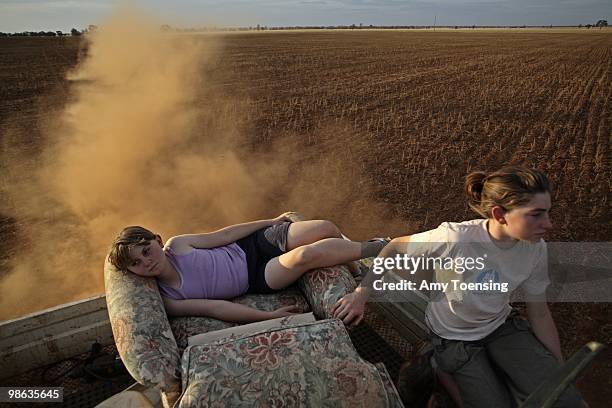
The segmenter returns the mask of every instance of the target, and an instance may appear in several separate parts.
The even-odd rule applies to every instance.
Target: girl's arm
[[[426,255],[433,257],[441,256],[446,250],[446,242],[448,242],[448,227],[442,225],[436,229],[413,235],[398,237],[391,240],[376,257],[382,260],[394,258],[398,255],[407,255],[419,257]],[[358,288],[353,292],[344,296],[334,306],[332,312],[334,317],[342,319],[346,325],[356,325],[360,323],[364,315],[365,305],[373,289],[374,281],[382,278],[387,271],[396,268],[383,265],[378,266],[383,266],[381,274],[374,274],[374,267],[365,275]],[[416,270],[411,270],[407,273],[401,273],[402,278],[412,282],[418,287],[422,281],[432,282],[433,271],[426,268],[421,267]],[[409,247],[410,242],[414,243]],[[402,264],[402,268],[407,267]]]
[[[296,306],[290,306],[282,307],[274,311],[270,312],[258,310],[247,306],[223,300],[199,299],[173,300],[162,296],[167,313],[171,316],[205,316],[229,322],[242,323],[247,323],[283,317],[298,313],[300,312]]]
[[[342,319],[346,325],[356,326],[361,322],[364,316],[365,305],[372,291],[372,284],[376,279],[380,279],[386,271],[386,268],[382,274],[375,274],[372,267],[363,278],[361,282],[354,292],[348,294],[337,301],[333,308],[332,312],[334,317]],[[410,241],[410,236],[393,238],[381,251],[376,258],[391,258],[404,252],[400,248]]]
[[[256,221],[229,226],[213,232],[207,233],[179,235],[171,238],[167,241],[166,246],[171,248],[177,253],[189,252],[194,248],[213,248],[228,245],[262,228],[288,221],[290,221],[289,215],[293,213],[287,212],[273,219],[263,220]]]
[[[536,337],[557,359],[559,362],[563,362],[563,357],[561,351],[560,343],[558,333],[553,319],[544,297],[538,301],[530,301],[526,302],[527,315],[532,329]]]

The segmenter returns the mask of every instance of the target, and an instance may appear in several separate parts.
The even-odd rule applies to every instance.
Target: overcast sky
[[[182,27],[194,27],[214,24],[226,26],[269,26],[373,24],[378,25],[432,25],[435,18],[438,25],[572,25],[594,23],[600,19],[612,20],[612,0],[405,0],[288,0],[284,1],[264,0],[141,0],[133,2],[170,25]],[[0,0],[0,31],[5,32],[52,30],[69,31],[72,27],[83,28],[91,24],[101,24],[123,0],[84,0],[80,1],[42,0]]]

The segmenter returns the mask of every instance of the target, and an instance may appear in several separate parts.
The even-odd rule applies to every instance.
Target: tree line
[[[21,36],[34,37],[54,37],[75,36],[79,36],[95,30],[98,28],[94,25],[89,25],[88,28],[81,30],[74,28],[71,29],[70,33],[65,33],[59,30],[57,31],[27,31],[10,33],[0,32],[0,37],[12,36],[23,37]]]
[[[374,29],[420,29],[443,28],[452,28],[456,29],[461,28],[533,28],[537,27],[548,28],[552,28],[552,25],[546,26],[486,26],[482,25],[460,26],[416,26],[412,25],[401,26],[397,25],[391,26],[384,26],[356,24],[350,25],[328,26],[287,26],[271,27],[258,25],[255,27],[243,27],[227,28],[215,27],[193,28],[174,28],[168,25],[161,26],[162,31],[178,31],[182,32],[199,31],[248,31],[253,30],[260,31],[298,29],[302,30],[307,29],[361,29],[365,28]],[[98,28],[94,25],[89,25],[87,29],[79,30],[75,28],[71,29],[70,33],[65,33],[61,31],[29,31],[10,33],[0,32],[0,37],[13,36],[26,36],[30,37],[35,36],[58,37],[69,36],[79,36],[96,30]],[[577,26],[562,26],[567,27],[589,28],[596,27],[601,28],[608,27],[608,21],[602,19],[593,24],[581,24]]]

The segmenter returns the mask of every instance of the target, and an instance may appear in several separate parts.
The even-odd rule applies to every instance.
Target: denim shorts
[[[286,253],[287,238],[290,222],[283,223],[260,229],[236,242],[245,253],[246,257],[249,280],[249,288],[246,293],[273,293],[278,291],[269,287],[265,279],[265,269],[268,262],[272,259]]]

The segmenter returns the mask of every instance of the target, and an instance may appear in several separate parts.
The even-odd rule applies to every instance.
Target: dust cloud
[[[32,167],[17,171],[10,190],[13,217],[18,220],[19,234],[26,243],[10,261],[13,270],[0,282],[0,308],[3,318],[103,292],[102,263],[110,242],[124,225],[143,225],[165,236],[218,227],[230,221],[252,219],[261,207],[263,195],[251,173],[232,150],[237,137],[234,121],[224,121],[232,107],[208,89],[204,69],[214,56],[219,44],[212,36],[200,39],[160,32],[160,23],[124,11],[89,35],[88,56],[68,75],[72,85],[72,99],[60,114],[60,121],[42,131],[46,134],[44,150],[38,161],[28,163]]]
[[[286,210],[299,210],[311,217],[332,217],[343,214],[338,223],[343,226],[359,220],[361,225],[380,225],[381,206],[373,208],[363,197],[367,182],[359,186],[361,195],[354,195],[355,186],[347,180],[360,177],[361,171],[352,165],[357,161],[347,153],[340,163],[336,151],[320,152],[314,157],[303,157],[303,151],[279,142],[258,153],[245,151],[246,128],[241,102],[224,95],[208,76],[222,46],[222,37],[213,35],[188,36],[159,31],[161,23],[142,14],[123,10],[89,35],[86,55],[68,76],[71,86],[69,100],[43,128],[42,152],[34,156],[13,149],[13,154],[6,157],[11,174],[5,176],[7,194],[0,203],[0,213],[10,215],[17,225],[15,254],[9,260],[9,272],[0,279],[0,319],[10,318],[51,306],[103,293],[102,261],[113,238],[125,225],[142,225],[166,237],[177,234],[209,230],[233,223],[274,216]],[[335,136],[340,133],[337,129],[319,129]]]

